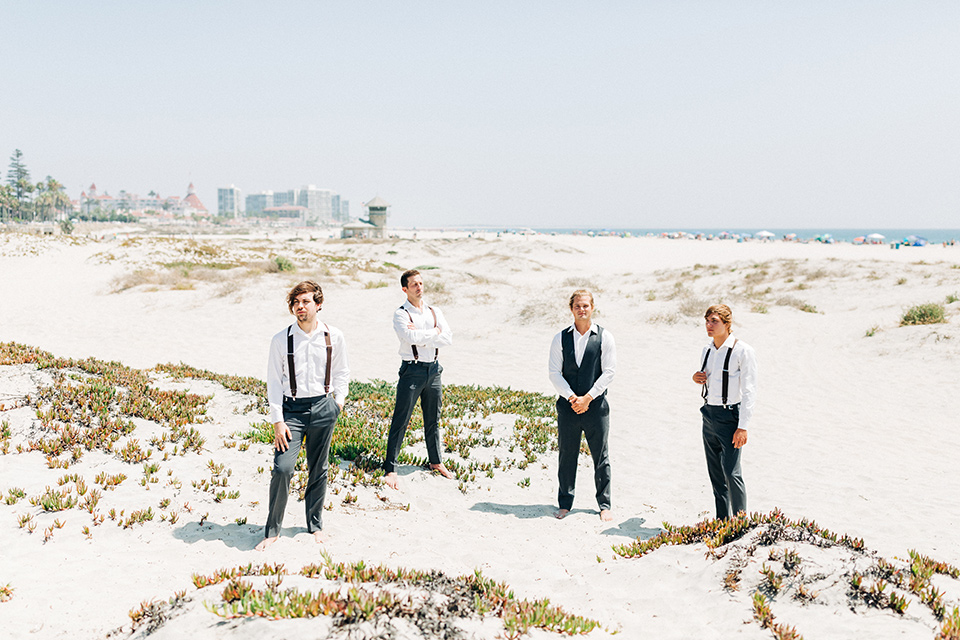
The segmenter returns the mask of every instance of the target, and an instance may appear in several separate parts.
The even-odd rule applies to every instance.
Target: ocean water
[[[884,243],[890,243],[900,241],[912,235],[924,238],[930,243],[940,243],[960,240],[960,229],[912,229],[908,228],[892,229],[868,228],[837,229],[833,228],[814,229],[810,228],[660,228],[637,229],[615,228],[536,228],[539,233],[582,234],[587,233],[621,235],[628,233],[633,236],[659,235],[680,232],[718,236],[723,232],[743,236],[748,235],[752,236],[758,232],[764,230],[775,234],[774,239],[781,239],[792,232],[799,239],[814,239],[828,234],[835,242],[852,242],[855,238],[875,233],[885,236]]]

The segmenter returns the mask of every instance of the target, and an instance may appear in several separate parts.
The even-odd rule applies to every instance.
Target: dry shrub
[[[647,323],[655,325],[660,324],[673,325],[677,323],[681,320],[681,316],[677,312],[672,313],[662,312],[653,315],[647,318]]]
[[[710,305],[709,301],[695,296],[688,296],[682,300],[678,307],[678,313],[683,316],[696,318],[701,316]]]

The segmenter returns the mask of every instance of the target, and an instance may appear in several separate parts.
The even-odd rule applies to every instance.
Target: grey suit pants
[[[742,511],[746,511],[746,493],[740,464],[741,450],[733,447],[732,439],[739,422],[739,406],[735,405],[729,408],[704,404],[701,409],[703,429],[703,439],[708,471],[715,498],[717,519],[725,519]]]
[[[285,451],[274,451],[274,461],[269,494],[269,511],[265,531],[266,538],[279,536],[289,495],[290,482],[293,476],[301,446],[305,448],[308,473],[308,481],[304,497],[307,528],[310,533],[322,530],[322,511],[325,498],[329,461],[329,450],[333,432],[339,413],[339,408],[332,393],[321,396],[294,399],[283,398],[283,418],[291,433],[291,438]]]
[[[569,510],[573,506],[578,460],[580,451],[581,433],[585,436],[594,464],[594,476],[597,502],[600,510],[609,510],[611,506],[611,468],[608,449],[609,409],[605,394],[592,402],[584,414],[576,414],[566,398],[557,399],[559,459],[558,478],[559,482],[558,499],[559,508]]]

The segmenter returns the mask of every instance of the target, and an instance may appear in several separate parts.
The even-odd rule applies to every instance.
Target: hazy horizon
[[[35,182],[50,174],[62,182],[73,199],[94,181],[101,191],[184,196],[191,181],[208,210],[216,211],[216,188],[234,184],[246,194],[314,185],[350,199],[352,216],[362,214],[361,203],[379,195],[392,204],[389,224],[399,226],[483,225],[552,228],[956,228],[960,204],[960,38],[960,4],[953,2],[732,3],[568,2],[388,2],[167,3],[55,2],[2,4],[5,90],[0,98],[0,146],[5,180],[9,155],[19,147]]]

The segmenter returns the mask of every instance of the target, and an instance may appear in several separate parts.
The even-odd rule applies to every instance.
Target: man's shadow
[[[624,536],[634,539],[647,540],[665,531],[659,527],[654,528],[641,526],[645,523],[645,518],[639,517],[633,517],[614,527],[607,529],[602,532],[605,535]]]
[[[224,546],[244,551],[253,550],[258,543],[263,539],[263,526],[246,524],[240,525],[234,523],[224,525],[208,522],[201,525],[199,522],[188,522],[173,531],[174,538],[192,544],[202,541],[211,542],[222,542]],[[293,537],[308,531],[305,527],[281,528],[280,537]]]
[[[531,519],[549,517],[553,519],[558,508],[552,505],[536,504],[521,505],[486,502],[479,502],[470,507],[470,510],[479,512],[490,513],[501,515],[509,515],[521,519]],[[587,509],[572,509],[568,516],[579,513],[597,513]]]

